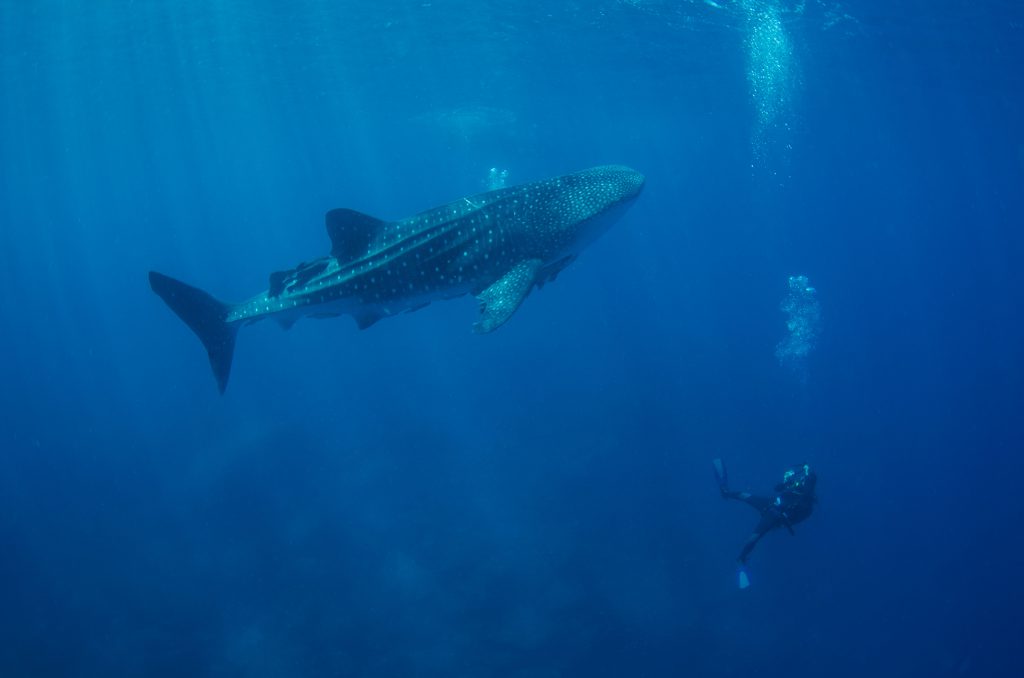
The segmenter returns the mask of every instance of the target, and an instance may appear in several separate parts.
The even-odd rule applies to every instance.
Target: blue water
[[[681,676],[1022,676],[1024,541],[1021,537],[1024,258],[1024,10],[1018,2],[781,0],[520,2],[142,1],[138,2],[0,1],[0,676]],[[350,319],[300,321],[289,333],[264,322],[241,332],[229,389],[219,396],[201,344],[148,288],[146,271],[158,269],[234,301],[265,289],[267,274],[328,252],[322,213],[343,206],[394,219],[482,190],[492,167],[517,184],[605,163],[629,164],[648,176],[644,193],[624,218],[493,335],[472,334],[478,303],[465,296],[358,331]],[[751,556],[749,590],[736,588],[734,559],[757,517],[747,506],[719,499],[709,460],[724,456],[736,486],[766,492],[790,463],[807,460],[818,470],[820,504],[795,535],[770,533]],[[813,285],[817,315],[791,336],[790,275]],[[780,354],[812,335],[799,356]]]

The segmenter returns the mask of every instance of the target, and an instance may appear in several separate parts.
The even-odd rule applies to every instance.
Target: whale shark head
[[[578,177],[580,183],[589,188],[591,196],[600,203],[602,201],[609,205],[630,200],[638,196],[642,189],[645,181],[644,175],[634,169],[620,165],[604,165],[584,170],[570,176]]]
[[[561,177],[557,194],[550,207],[552,215],[551,223],[559,232],[558,239],[566,249],[578,251],[592,242],[613,224],[625,211],[641,192],[645,181],[644,175],[628,167],[617,165],[609,165],[596,167]]]

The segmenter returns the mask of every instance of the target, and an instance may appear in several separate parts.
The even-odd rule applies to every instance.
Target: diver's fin
[[[231,306],[217,300],[205,292],[152,270],[149,274],[149,281],[152,289],[189,327],[199,338],[208,352],[209,360],[221,394],[225,391],[230,371],[238,325],[225,321]]]
[[[479,333],[491,332],[506,322],[515,312],[532,289],[537,279],[537,274],[543,263],[540,259],[528,259],[520,262],[504,275],[477,295],[480,305],[480,318],[474,325],[474,330]]]
[[[746,589],[750,586],[750,582],[748,574],[746,569],[742,564],[737,571],[737,580],[738,586],[741,590]]]
[[[720,488],[724,491],[728,489],[728,474],[723,462],[720,458],[715,458],[713,461],[716,477]]]
[[[332,243],[331,256],[344,261],[350,260],[365,255],[374,237],[386,223],[375,217],[353,210],[345,208],[339,208],[328,211],[325,216],[326,227]]]

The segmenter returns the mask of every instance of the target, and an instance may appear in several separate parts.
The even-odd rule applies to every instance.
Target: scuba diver
[[[788,469],[784,472],[782,481],[774,487],[774,494],[770,497],[755,496],[750,493],[730,490],[728,486],[728,475],[722,460],[715,458],[713,462],[721,496],[726,499],[737,499],[746,503],[758,511],[761,517],[742,549],[738,558],[738,580],[740,588],[748,588],[750,579],[745,568],[746,560],[760,539],[767,533],[776,528],[785,527],[791,534],[795,534],[793,526],[809,517],[817,500],[815,495],[816,475],[807,464],[801,464]]]

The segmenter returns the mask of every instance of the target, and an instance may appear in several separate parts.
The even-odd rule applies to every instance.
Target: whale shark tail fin
[[[154,271],[150,271],[149,276],[150,286],[199,338],[208,352],[210,362],[220,393],[224,393],[230,372],[238,325],[226,320],[230,305],[219,301],[206,292]]]

